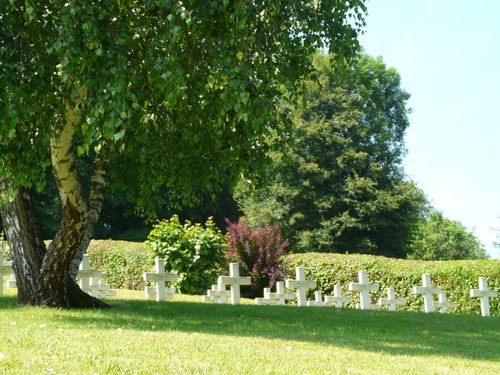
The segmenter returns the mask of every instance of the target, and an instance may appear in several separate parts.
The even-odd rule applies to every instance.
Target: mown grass
[[[408,312],[370,311],[328,308],[285,306],[259,306],[248,300],[238,306],[201,303],[199,296],[176,296],[174,301],[162,302],[146,301],[142,292],[119,290],[118,296],[108,299],[113,307],[108,310],[61,310],[17,306],[14,295],[0,297],[0,374],[7,374],[478,374],[500,374],[500,317],[485,317],[470,315]]]

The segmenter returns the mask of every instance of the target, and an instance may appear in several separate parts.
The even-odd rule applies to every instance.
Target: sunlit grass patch
[[[250,299],[238,306],[203,303],[200,296],[176,295],[173,301],[161,302],[147,301],[143,292],[119,290],[116,297],[111,297],[107,300],[113,307],[108,310],[66,310],[17,306],[13,296],[0,297],[0,373],[13,374],[47,373],[60,374],[267,374],[448,374],[500,374],[500,317],[487,317],[453,314],[375,311],[310,307],[255,305]]]

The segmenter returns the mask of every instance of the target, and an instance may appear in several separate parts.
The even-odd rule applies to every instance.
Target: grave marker
[[[151,299],[156,300],[157,297],[156,286],[147,286],[145,287],[146,299]],[[166,287],[165,290],[165,299],[173,299],[174,297],[175,292],[175,288],[171,287]]]
[[[315,300],[313,301],[307,301],[307,306],[330,307],[332,304],[332,302],[328,302],[323,300],[322,292],[320,291],[316,291],[315,294]]]
[[[297,294],[298,306],[307,306],[307,302],[306,291],[307,288],[316,288],[316,281],[312,280],[306,280],[305,273],[305,267],[296,267],[296,280],[285,280],[286,287],[297,288]]]
[[[272,299],[277,299],[279,305],[285,305],[287,300],[295,299],[295,294],[293,293],[285,293],[285,283],[282,281],[276,283],[276,292],[270,292],[269,294],[269,298]]]
[[[235,305],[240,303],[240,285],[251,285],[251,277],[240,277],[239,272],[238,263],[230,263],[229,267],[230,269],[230,276],[219,276],[218,281],[219,285],[231,285],[231,304]]]
[[[374,283],[368,283],[368,277],[366,271],[362,270],[363,271],[359,271],[359,283],[349,283],[349,290],[354,291],[360,291],[360,304],[356,307],[364,310],[368,310],[373,307],[370,302],[370,298],[369,291],[375,291],[379,289],[379,285]]]
[[[276,305],[279,304],[279,300],[277,299],[271,299],[269,295],[270,295],[271,288],[264,288],[264,297],[262,298],[255,298],[255,303],[258,304]]]
[[[17,286],[15,274],[14,273],[10,275],[10,280],[7,281],[7,287],[10,288],[16,288]]]
[[[167,291],[169,295],[172,295],[170,288],[166,289],[165,282],[168,281],[175,281],[179,278],[177,274],[167,273],[165,272],[164,263],[164,259],[160,259],[159,257],[155,257],[155,273],[144,273],[144,281],[152,281],[156,282],[156,301],[163,301],[167,298]],[[152,293],[145,292],[147,295]],[[174,298],[173,297],[168,297],[169,298]]]
[[[394,288],[386,288],[387,292],[388,298],[383,298],[379,299],[379,304],[380,306],[385,305],[389,305],[389,310],[392,311],[396,311],[397,309],[396,305],[404,305],[406,301],[403,299],[396,299],[395,296]]]
[[[202,297],[202,301],[205,302],[215,302],[215,297],[212,297],[208,295],[208,291],[207,289],[207,294],[203,296]],[[218,286],[216,285],[212,285],[211,290],[217,290]]]
[[[453,308],[457,307],[455,302],[447,301],[446,296],[446,292],[442,292],[440,293],[439,294],[439,302],[433,302],[433,307],[436,308],[441,308],[440,312],[443,313],[447,313],[447,309],[449,308]]]
[[[3,282],[4,284],[3,277],[5,275],[9,275],[14,274],[14,272],[12,266],[7,264],[4,264],[3,259],[3,252],[0,251],[0,295],[3,295]]]
[[[92,292],[92,288],[89,283],[91,278],[95,278],[102,277],[102,271],[98,270],[91,270],[89,267],[88,255],[84,255],[80,264],[79,270],[77,276],[80,280],[79,284],[81,289],[85,292],[95,296]]]
[[[422,277],[423,282],[423,286],[414,286],[413,293],[418,294],[424,294],[424,311],[427,313],[433,312],[433,301],[432,294],[438,294],[442,292],[441,288],[432,286],[431,280],[431,276],[428,274],[423,274]]]
[[[479,281],[479,289],[470,289],[470,297],[481,297],[481,310],[482,316],[490,316],[490,310],[489,297],[498,297],[498,291],[488,289],[487,281],[487,277],[480,277],[478,281]]]
[[[341,286],[339,285],[334,285],[334,296],[325,296],[325,301],[328,302],[335,303],[335,307],[338,308],[342,308],[343,303],[347,303],[352,301],[352,297],[343,296],[341,292]]]
[[[213,285],[211,291],[210,289],[207,293],[209,297],[213,298],[213,302],[217,304],[223,304],[227,303],[227,298],[230,297],[230,293],[231,292],[226,289],[226,285]]]

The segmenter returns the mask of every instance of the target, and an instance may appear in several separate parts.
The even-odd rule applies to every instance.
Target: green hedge
[[[143,280],[143,273],[154,271],[154,255],[148,246],[143,243],[123,241],[101,240],[93,240],[86,252],[89,257],[89,266],[93,269],[103,270],[103,276],[112,288],[122,288],[136,290],[140,290],[144,289],[145,283]]]
[[[434,286],[441,287],[447,294],[447,300],[457,302],[457,307],[449,312],[473,314],[480,314],[480,299],[476,297],[470,297],[470,289],[478,289],[478,277],[488,277],[488,288],[495,290],[500,290],[500,260],[437,261],[422,261],[394,259],[379,256],[312,253],[290,255],[284,258],[287,266],[286,279],[295,279],[295,267],[307,267],[306,274],[308,279],[317,281],[318,289],[326,295],[332,295],[334,285],[341,285],[343,294],[353,297],[353,302],[345,306],[354,307],[359,298],[359,293],[347,291],[350,282],[358,282],[358,271],[365,270],[368,274],[369,282],[379,284],[379,291],[370,293],[372,297],[372,303],[376,303],[379,298],[386,298],[386,288],[393,287],[397,298],[406,300],[406,304],[400,308],[409,311],[424,311],[423,295],[413,293],[413,287],[422,285],[422,274],[430,274]],[[500,315],[500,298],[490,298],[491,315]],[[314,291],[310,290],[308,295],[311,300]]]

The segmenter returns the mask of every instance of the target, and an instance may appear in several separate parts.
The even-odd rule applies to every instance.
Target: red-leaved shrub
[[[288,240],[282,241],[281,234],[281,230],[279,225],[272,226],[264,223],[255,228],[251,227],[246,217],[242,217],[238,222],[232,222],[226,219],[228,225],[227,229],[228,245],[226,254],[229,261],[234,263],[238,262],[241,268],[246,275],[252,277],[252,281],[251,290],[248,297],[263,295],[263,288],[268,287],[272,288],[276,282],[284,278],[284,266],[281,262],[282,256],[292,252],[285,250],[289,243]]]

